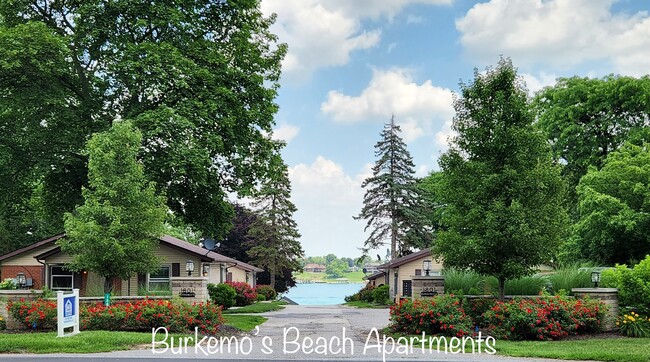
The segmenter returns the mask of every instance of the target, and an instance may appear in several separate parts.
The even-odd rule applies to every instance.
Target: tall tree
[[[650,77],[637,78],[611,75],[600,79],[574,77],[570,78],[560,78],[555,86],[544,89],[536,96],[534,104],[538,118],[538,124],[550,141],[555,155],[564,161],[563,173],[570,183],[571,201],[575,202],[574,188],[590,166],[601,168],[605,159],[609,153],[618,149],[626,140],[630,132],[650,125]]]
[[[293,215],[297,210],[295,206],[290,200],[291,187],[288,175],[287,167],[278,156],[274,161],[272,165],[274,172],[270,178],[264,182],[253,204],[258,218],[251,226],[249,232],[249,237],[255,240],[255,245],[248,250],[248,254],[253,258],[255,264],[267,270],[270,274],[270,285],[275,288],[277,275],[284,269],[295,271],[301,270],[301,259],[304,254],[299,240],[300,236]]]
[[[224,196],[228,191],[247,196],[268,171],[268,164],[279,146],[266,136],[273,130],[280,66],[287,48],[268,30],[275,18],[262,16],[259,0],[235,1],[212,0],[155,2],[140,0],[100,1],[9,0],[0,2],[0,60],[0,164],[11,163],[16,166],[0,174],[0,186],[13,185],[0,204],[0,244],[23,238],[27,231],[42,235],[63,229],[62,215],[81,202],[81,187],[86,184],[86,158],[82,151],[91,134],[109,129],[115,119],[130,119],[144,133],[140,156],[146,177],[156,182],[157,190],[166,195],[168,206],[180,220],[206,235],[222,238],[228,229],[234,212]],[[15,217],[29,206],[30,199],[40,208],[33,213],[49,219],[34,223]],[[33,198],[31,190],[40,186],[39,197]]]
[[[436,255],[442,256],[446,266],[471,269],[479,273],[495,276],[499,282],[499,297],[503,300],[505,281],[532,273],[534,267],[551,260],[566,229],[566,211],[562,206],[564,186],[559,167],[554,161],[544,137],[533,126],[534,117],[530,111],[525,88],[510,60],[501,59],[496,68],[490,68],[483,74],[475,70],[474,82],[461,85],[461,96],[456,99],[454,105],[456,112],[452,128],[458,133],[447,152],[439,160],[443,175],[441,194],[444,198],[443,220],[448,230],[440,231],[433,249]]]
[[[362,182],[362,187],[366,189],[364,197],[364,205],[356,220],[363,219],[367,221],[364,231],[372,230],[362,249],[365,256],[371,249],[377,249],[388,241],[391,247],[390,251],[392,258],[407,254],[414,248],[424,248],[430,246],[431,242],[430,230],[423,215],[423,203],[414,175],[414,165],[411,156],[399,134],[401,130],[394,120],[394,115],[389,123],[385,124],[381,136],[381,140],[375,144],[375,156],[377,160],[373,168],[373,175]]]
[[[70,269],[77,271],[85,270],[94,272],[105,278],[104,289],[106,293],[110,292],[113,278],[127,279],[135,273],[143,273],[155,271],[160,263],[153,253],[164,230],[164,220],[167,209],[164,203],[164,197],[156,196],[155,185],[145,179],[142,165],[135,159],[141,144],[142,134],[133,128],[128,121],[114,123],[109,131],[93,135],[88,144],[89,187],[82,190],[84,203],[65,216],[66,237],[57,241],[62,250],[72,255],[72,261],[69,265]]]
[[[581,180],[577,188],[579,199],[579,218],[575,226],[575,234],[570,243],[576,253],[572,259],[584,257],[600,263],[611,265],[615,263],[626,264],[638,262],[650,253],[650,141],[625,143],[620,149],[609,154],[600,170],[592,166]]]

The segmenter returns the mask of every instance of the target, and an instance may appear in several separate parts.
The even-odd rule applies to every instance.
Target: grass
[[[550,358],[572,360],[586,360],[638,362],[643,362],[650,361],[650,338],[590,338],[590,339],[555,341],[544,342],[542,341],[524,341],[518,342],[498,340],[495,345],[498,354],[516,357],[525,357]]]
[[[230,309],[223,311],[223,314],[240,314],[261,313],[280,310],[285,308],[286,302],[278,300],[267,303],[258,302],[254,304],[246,306],[240,308]]]
[[[552,292],[556,293],[562,290],[570,293],[572,288],[582,288],[591,287],[594,285],[591,281],[591,271],[587,268],[581,268],[581,265],[577,264],[563,266],[556,270],[551,274],[547,275],[552,286]]]
[[[388,306],[384,305],[380,305],[375,303],[362,301],[353,301],[349,302],[345,302],[344,305],[345,305],[358,308],[378,308],[376,309],[383,308],[388,308]]]
[[[250,315],[241,315],[225,314],[223,316],[225,323],[223,324],[237,328],[243,331],[249,331],[253,330],[256,326],[260,325],[268,319],[260,316]]]
[[[295,279],[299,281],[312,282],[318,282],[329,283],[340,282],[341,280],[345,280],[351,283],[364,283],[363,277],[366,275],[361,271],[356,272],[352,272],[344,273],[342,278],[329,278],[327,274],[323,272],[322,273],[306,272],[295,274]]]
[[[38,333],[18,333],[14,334],[6,333],[1,334],[0,341],[0,353],[92,353],[131,349],[136,346],[151,343],[152,333],[126,332],[104,331],[84,331],[77,335],[69,337],[58,338],[56,332]]]

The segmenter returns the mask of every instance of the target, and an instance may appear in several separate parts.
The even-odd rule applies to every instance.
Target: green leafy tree
[[[444,229],[443,221],[444,205],[444,200],[442,187],[444,175],[440,170],[435,172],[432,172],[427,176],[418,180],[418,186],[422,191],[424,206],[424,214],[427,220],[432,229],[434,239],[438,232]]]
[[[593,79],[576,77],[559,79],[556,85],[545,89],[536,96],[534,103],[538,117],[538,124],[548,137],[555,155],[564,161],[563,175],[569,180],[571,204],[575,205],[576,195],[573,191],[582,176],[586,173],[589,166],[593,166],[600,170],[608,154],[618,149],[627,139],[631,131],[649,126],[650,108],[650,77],[637,78],[611,75],[600,79]]]
[[[303,251],[299,240],[300,236],[293,215],[297,210],[295,206],[290,200],[291,187],[288,175],[287,167],[278,157],[274,161],[273,167],[275,171],[272,175],[262,186],[253,204],[258,218],[250,227],[248,236],[256,242],[247,252],[255,264],[267,270],[270,274],[270,286],[276,288],[276,279],[281,270],[286,269],[293,271],[301,271],[301,258],[303,258]]]
[[[336,255],[331,253],[327,255],[326,254],[325,259],[326,263],[324,264],[328,265],[334,261],[338,259]]]
[[[86,142],[93,133],[108,130],[116,119],[130,119],[143,133],[143,143],[139,156],[143,163],[145,176],[155,182],[159,192],[165,194],[168,207],[183,222],[202,234],[220,238],[227,233],[234,213],[225,196],[228,192],[248,196],[260,179],[266,177],[271,158],[278,152],[279,145],[269,140],[278,106],[273,102],[277,94],[281,63],[287,48],[268,30],[275,18],[262,16],[259,0],[235,1],[212,0],[155,2],[140,0],[99,1],[8,0],[0,2],[0,140],[0,185],[3,189],[0,210],[0,243],[7,244],[31,231],[37,238],[63,230],[63,215],[82,201],[81,190],[87,183],[87,160],[83,152]],[[37,186],[41,188],[36,199],[31,196]],[[32,214],[22,219],[24,212]]]
[[[579,219],[575,225],[575,234],[572,240],[572,249],[575,253],[574,258],[585,257],[597,262],[612,265],[616,263],[627,264],[637,262],[650,253],[650,142],[628,142],[618,150],[609,154],[600,170],[592,166],[577,186]]]
[[[388,241],[391,247],[390,251],[392,258],[407,254],[414,248],[424,248],[431,245],[431,236],[425,219],[422,212],[423,208],[422,199],[414,175],[414,165],[411,156],[399,134],[401,130],[392,117],[390,122],[384,125],[380,141],[375,144],[375,155],[377,159],[373,168],[373,175],[362,182],[362,186],[366,191],[364,197],[364,205],[356,220],[362,219],[367,221],[364,231],[372,230],[362,249],[364,255],[373,249],[377,249]]]
[[[88,141],[88,154],[89,186],[82,191],[84,203],[65,216],[66,237],[57,241],[63,251],[72,255],[72,262],[68,265],[71,270],[79,271],[84,270],[94,272],[105,278],[104,289],[107,294],[110,290],[113,278],[127,279],[135,273],[143,273],[155,271],[159,265],[159,260],[154,256],[154,251],[158,244],[158,238],[163,234],[166,209],[163,197],[156,195],[154,183],[145,180],[142,166],[136,158],[141,142],[141,133],[133,128],[129,122],[123,121],[114,124],[109,131],[96,134]]]
[[[441,188],[444,204],[443,220],[448,229],[440,232],[433,250],[436,255],[442,256],[446,266],[473,270],[481,274],[494,275],[499,281],[499,297],[503,300],[505,281],[532,273],[534,267],[551,260],[566,228],[567,217],[562,202],[565,185],[560,175],[560,168],[554,161],[544,138],[533,126],[534,117],[530,111],[525,88],[521,79],[509,60],[501,59],[496,68],[487,68],[485,75],[475,70],[474,82],[461,85],[461,94],[454,103],[456,114],[453,121],[453,128],[458,134],[453,140],[448,152],[441,156],[440,161],[443,177]]]
[[[344,261],[340,259],[335,259],[327,265],[326,272],[327,275],[331,278],[339,278],[343,277],[346,272],[348,268],[348,264]]]

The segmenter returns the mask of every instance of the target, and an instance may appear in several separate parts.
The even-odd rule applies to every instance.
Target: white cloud
[[[426,134],[431,133],[433,128],[438,128],[453,116],[452,92],[448,89],[435,86],[428,80],[420,84],[416,83],[412,78],[411,72],[406,69],[393,69],[389,70],[374,70],[372,79],[367,87],[357,96],[350,96],[337,91],[329,91],[327,100],[321,104],[321,112],[331,116],[336,122],[351,122],[368,121],[387,122],[394,113],[397,123],[401,126],[405,141],[410,142]]]
[[[409,24],[415,24],[422,23],[424,20],[425,19],[421,16],[417,16],[412,14],[407,15],[407,19],[406,23]]]
[[[273,130],[273,139],[278,140],[282,140],[288,143],[297,136],[300,130],[299,127],[287,124],[281,124]]]
[[[532,95],[538,91],[548,86],[551,86],[555,84],[558,77],[556,75],[552,75],[542,72],[537,76],[527,73],[522,73],[521,75],[525,82],[529,92]]]
[[[501,54],[512,57],[516,63],[529,65],[542,64],[557,66],[575,65],[588,61],[608,61],[612,63],[616,71],[623,74],[638,75],[650,73],[650,18],[647,12],[641,12],[634,14],[613,14],[611,9],[616,0],[523,0],[516,1],[500,0],[492,0],[485,3],[480,3],[471,8],[464,17],[456,21],[456,27],[461,33],[461,43],[476,58],[495,57]]]
[[[283,78],[294,80],[305,80],[314,70],[324,67],[345,65],[349,60],[352,52],[371,48],[379,44],[381,36],[381,30],[377,28],[367,30],[362,27],[362,20],[367,19],[377,20],[382,17],[386,17],[390,20],[404,7],[410,4],[449,4],[454,0],[358,0],[354,1],[344,0],[263,0],[261,4],[262,13],[269,15],[275,12],[278,16],[276,22],[270,30],[279,36],[279,41],[289,44],[289,51],[283,63]]]
[[[336,249],[338,256],[358,257],[360,253],[357,248],[362,247],[367,236],[363,233],[364,223],[353,219],[361,210],[364,191],[361,187],[361,183],[371,174],[372,165],[368,164],[355,176],[349,176],[343,170],[342,166],[322,156],[318,156],[311,165],[299,164],[289,168],[289,174],[292,185],[292,199],[298,210],[295,217],[302,235],[302,243],[307,255],[325,255]]]

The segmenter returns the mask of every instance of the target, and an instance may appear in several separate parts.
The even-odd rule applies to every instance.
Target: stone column
[[[415,299],[419,299],[432,298],[435,296],[444,294],[444,276],[415,276],[411,278],[412,282],[412,297]]]
[[[572,292],[576,298],[581,299],[588,297],[592,299],[596,299],[601,301],[608,307],[608,311],[604,321],[603,329],[606,331],[611,331],[616,329],[616,321],[619,315],[618,294],[618,289],[614,288],[573,288]]]

